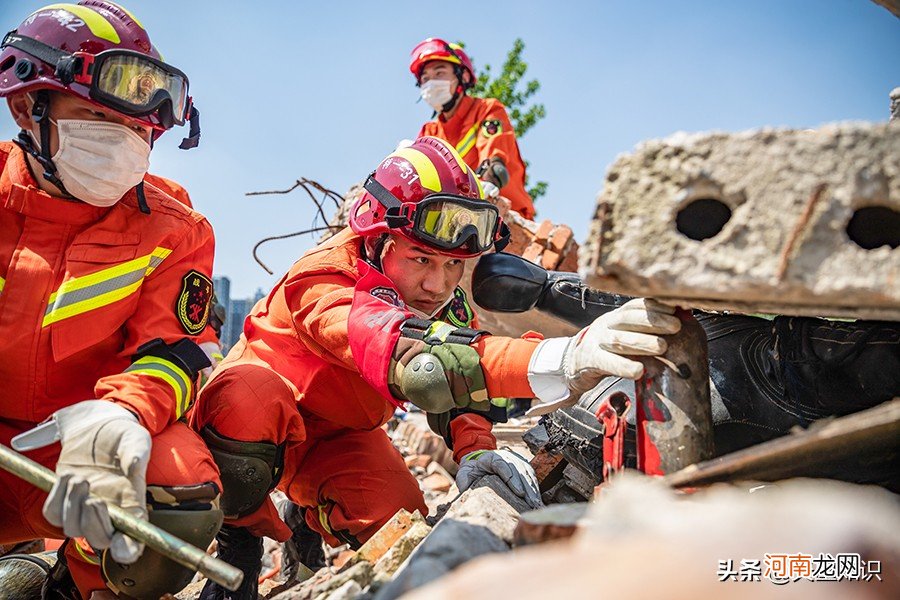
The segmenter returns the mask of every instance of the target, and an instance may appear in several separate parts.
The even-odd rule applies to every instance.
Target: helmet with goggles
[[[99,0],[82,0],[76,4],[53,4],[35,11],[17,28],[4,36],[0,53],[0,97],[28,91],[55,90],[74,95],[153,128],[155,139],[166,130],[191,120],[191,137],[181,147],[193,147],[199,137],[199,126],[189,93],[188,77],[181,71],[165,63],[140,22],[127,10],[113,3]]]
[[[350,210],[350,225],[355,233],[365,236],[378,236],[391,233],[401,235],[414,242],[434,249],[443,254],[464,258],[475,257],[495,246],[499,251],[508,243],[509,231],[499,216],[497,208],[485,199],[485,194],[475,174],[465,163],[455,149],[439,138],[421,137],[408,147],[399,149],[385,158],[364,184],[364,191]]]
[[[415,46],[411,53],[409,69],[419,83],[425,64],[431,61],[441,61],[453,64],[461,84],[465,90],[475,85],[477,79],[472,62],[461,45],[447,42],[439,38],[427,38]],[[468,71],[470,78],[469,83],[463,83],[462,70]]]

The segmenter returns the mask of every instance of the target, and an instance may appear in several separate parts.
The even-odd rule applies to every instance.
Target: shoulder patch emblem
[[[182,286],[176,304],[176,315],[185,332],[191,335],[198,335],[206,326],[209,318],[210,304],[213,293],[213,285],[211,280],[203,274],[193,269],[185,274],[182,279]]]
[[[464,291],[460,288],[456,288],[453,297],[448,306],[445,313],[446,320],[456,327],[469,327],[474,319],[474,313],[469,305]]]
[[[492,137],[497,135],[502,132],[502,122],[496,118],[492,120],[485,120],[482,124],[482,133],[484,137]]]
[[[402,300],[401,300],[397,291],[389,287],[381,286],[372,289],[370,293],[372,296],[390,305],[395,306],[403,309],[405,306]]]

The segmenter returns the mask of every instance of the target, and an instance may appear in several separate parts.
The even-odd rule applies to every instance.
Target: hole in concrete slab
[[[847,226],[846,231],[850,239],[859,246],[867,250],[878,248],[885,245],[895,249],[900,245],[900,212],[885,206],[866,206],[855,210]]]
[[[699,198],[690,202],[679,210],[676,216],[676,227],[679,232],[691,239],[699,241],[713,237],[719,233],[730,219],[732,211],[727,205],[718,199],[710,198]]]

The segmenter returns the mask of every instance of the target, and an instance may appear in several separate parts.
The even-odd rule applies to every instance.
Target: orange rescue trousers
[[[203,390],[190,415],[191,426],[198,431],[209,425],[222,436],[245,442],[267,442],[286,445],[283,470],[277,487],[305,510],[307,524],[333,546],[348,543],[355,548],[374,534],[401,508],[427,514],[422,492],[384,431],[380,427],[370,430],[338,429],[320,437],[306,434],[315,428],[313,422],[304,423],[292,388],[273,370],[250,364],[236,364],[218,373]],[[267,497],[262,507],[247,516],[226,522],[232,525],[245,527],[256,536],[268,536],[281,541],[287,540],[292,533],[279,517],[271,499]]]
[[[175,422],[153,437],[151,455],[146,477],[149,486],[171,487],[192,486],[213,482],[221,489],[218,469],[201,438],[182,422]],[[6,471],[0,470],[0,540],[0,544],[14,543],[37,538],[64,539],[64,532],[45,521],[41,511],[48,494]],[[107,589],[95,557],[82,555],[74,543],[66,544],[66,559],[76,585],[83,598],[89,598],[92,592]],[[28,452],[26,456],[50,469],[54,469],[59,456],[60,446],[55,444],[47,447]],[[36,424],[18,421],[0,420],[0,443],[9,446],[11,437],[32,428]]]

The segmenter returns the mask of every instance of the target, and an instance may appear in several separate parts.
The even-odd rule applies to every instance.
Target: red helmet
[[[158,134],[176,124],[182,124],[192,115],[187,78],[181,71],[164,63],[140,22],[127,10],[110,2],[99,0],[82,0],[76,4],[53,4],[35,11],[15,30],[5,36],[0,53],[0,98],[19,92],[46,89],[62,91],[115,111],[155,129]]]
[[[361,236],[377,236],[388,233],[400,234],[414,242],[427,245],[444,254],[464,258],[475,257],[496,245],[498,250],[507,244],[508,230],[500,218],[496,207],[485,199],[485,194],[477,177],[451,145],[436,137],[420,137],[412,145],[397,150],[385,158],[364,184],[365,192],[357,199],[350,211],[350,224],[353,231]]]
[[[449,43],[439,38],[428,38],[415,46],[411,53],[409,69],[419,82],[424,67],[427,62],[437,60],[452,63],[460,69],[464,69],[469,72],[470,82],[464,86],[468,88],[474,86],[477,80],[473,65],[467,54],[459,44]],[[462,83],[461,72],[459,78]]]

